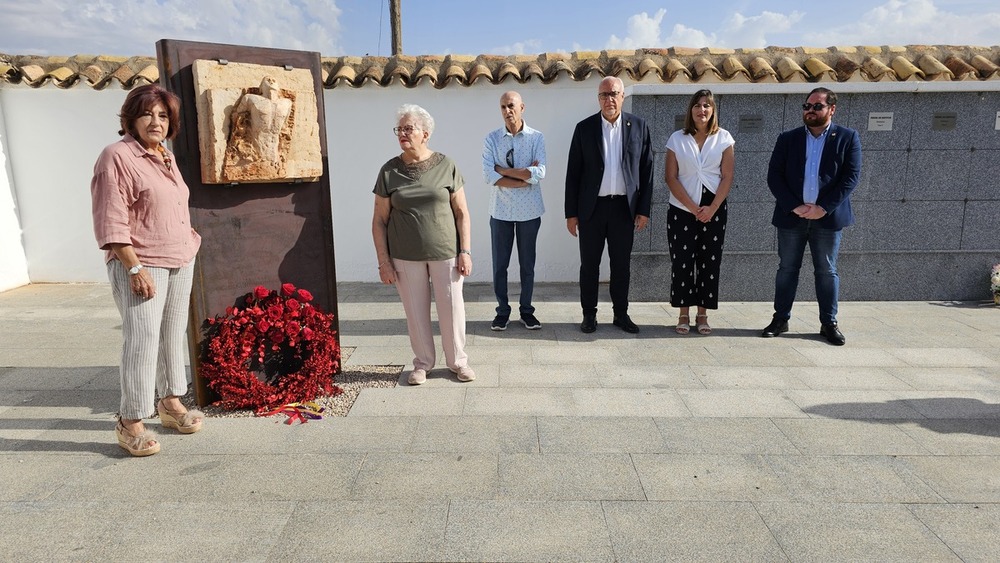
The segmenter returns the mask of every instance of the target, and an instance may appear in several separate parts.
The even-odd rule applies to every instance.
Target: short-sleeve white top
[[[721,160],[726,149],[735,145],[735,141],[727,130],[720,128],[716,133],[708,136],[700,151],[693,135],[686,134],[683,130],[677,130],[669,138],[666,145],[667,149],[674,152],[678,166],[678,179],[691,199],[697,203],[701,201],[701,187],[703,186],[713,193],[717,192],[721,179]],[[676,196],[670,194],[670,204],[683,210],[688,211]]]

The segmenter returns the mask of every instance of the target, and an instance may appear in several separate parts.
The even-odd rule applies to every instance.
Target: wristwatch
[[[128,271],[129,275],[136,275],[143,269],[143,265],[139,264],[137,264],[129,269]]]

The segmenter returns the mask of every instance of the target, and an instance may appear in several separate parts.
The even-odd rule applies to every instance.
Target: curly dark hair
[[[141,86],[130,91],[120,110],[120,126],[119,135],[123,135],[127,132],[134,138],[139,139],[140,137],[135,127],[136,120],[158,103],[162,104],[168,115],[168,130],[165,139],[173,139],[178,134],[180,125],[180,101],[179,97],[156,84]]]

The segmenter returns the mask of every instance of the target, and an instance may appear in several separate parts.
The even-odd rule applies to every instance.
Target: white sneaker
[[[465,366],[458,369],[451,369],[451,371],[457,375],[457,379],[461,382],[469,382],[475,380],[476,376],[472,368]]]
[[[408,383],[411,385],[419,385],[425,383],[427,374],[426,370],[417,368],[412,370],[408,378]]]

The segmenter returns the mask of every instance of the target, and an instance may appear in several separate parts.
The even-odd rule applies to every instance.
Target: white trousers
[[[155,283],[156,295],[148,300],[131,292],[129,275],[120,261],[113,259],[106,264],[114,298],[122,318],[123,346],[120,361],[121,402],[119,415],[124,419],[141,419],[149,416],[154,412],[155,392],[161,397],[186,394],[188,383],[185,368],[186,333],[193,276],[194,259],[184,267],[171,269],[150,267],[146,268]]]
[[[430,307],[432,287],[437,312],[447,368],[457,370],[468,365],[468,357],[464,350],[466,342],[466,320],[462,290],[464,278],[458,273],[456,258],[443,261],[411,261],[392,259],[397,277],[395,284],[404,308],[411,347],[414,354],[413,365],[415,369],[431,370],[435,366],[436,350],[433,336]]]

